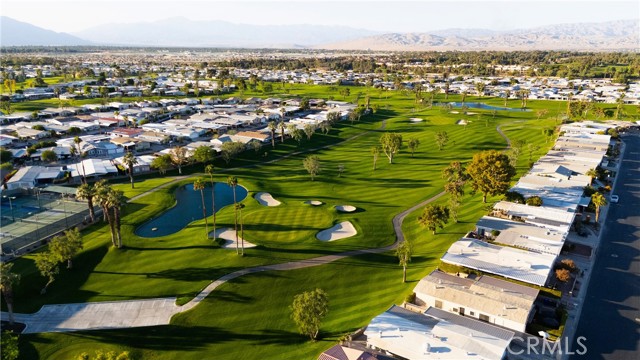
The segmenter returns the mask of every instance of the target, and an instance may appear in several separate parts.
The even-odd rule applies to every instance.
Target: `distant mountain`
[[[423,51],[434,50],[438,51],[457,50],[466,51],[489,50],[503,50],[507,51],[522,50],[574,50],[597,51],[620,51],[625,50],[640,51],[640,20],[620,20],[600,23],[564,24],[502,32],[477,29],[473,30],[459,29],[441,30],[428,33],[395,33],[376,35],[348,41],[324,44],[315,48],[339,50],[376,50],[399,51]]]
[[[45,29],[4,16],[0,16],[0,46],[55,46],[90,45],[90,42],[71,35],[66,33],[60,33]]]
[[[239,47],[262,48],[277,48],[306,47],[326,43],[346,41],[376,34],[379,32],[342,26],[302,25],[260,25],[238,24],[222,21],[194,21],[181,17],[175,17],[157,21],[144,23],[116,24],[99,25],[73,34],[97,43],[116,45],[169,46],[196,47]]]

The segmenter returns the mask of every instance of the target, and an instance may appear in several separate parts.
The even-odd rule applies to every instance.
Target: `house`
[[[253,141],[258,141],[262,143],[268,143],[271,139],[271,135],[269,134],[253,131],[241,131],[232,136],[240,142],[247,143]]]
[[[425,308],[432,307],[464,316],[471,317],[488,323],[505,327],[514,330],[524,332],[528,323],[532,320],[534,314],[533,307],[538,294],[539,290],[529,287],[487,276],[481,276],[476,279],[465,278],[448,274],[435,269],[432,273],[421,279],[414,290],[417,304]]]
[[[112,138],[113,137],[135,137],[139,135],[145,131],[145,130],[137,128],[118,128],[111,130],[110,134]]]
[[[36,140],[42,139],[47,137],[51,134],[47,131],[41,130],[37,130],[25,127],[20,127],[16,129],[16,132],[19,138],[28,138]]]
[[[548,254],[536,253],[531,251],[496,245],[470,238],[462,238],[451,245],[445,254],[441,257],[441,261],[450,264],[464,267],[540,286],[544,287],[555,262],[556,256]]]
[[[4,134],[0,134],[0,146],[4,146],[3,147],[7,146],[11,146],[13,143],[13,142],[18,140],[17,138],[9,135]]]
[[[220,148],[222,145],[223,144],[227,142],[233,142],[234,140],[234,138],[230,135],[224,135],[220,136],[209,141],[217,148]]]
[[[154,131],[144,131],[144,132],[140,134],[135,138],[142,140],[147,141],[150,143],[156,143],[156,144],[168,142],[170,137],[169,136],[169,135]]]
[[[137,164],[133,165],[133,174],[148,172],[151,170],[150,165],[154,158],[153,156],[136,156]],[[128,167],[125,163],[124,156],[113,159],[114,163],[121,166],[128,174]]]
[[[139,138],[119,137],[111,138],[110,141],[111,143],[121,147],[126,151],[142,152],[150,149],[150,142]]]
[[[118,171],[117,167],[113,164],[111,160],[91,159],[85,159],[78,163],[68,165],[68,167],[71,172],[71,176],[75,178],[84,175],[84,177],[99,177],[111,175],[117,175]]]
[[[445,359],[456,360],[470,358],[475,359],[498,360],[503,359],[511,342],[514,338],[515,332],[470,318],[452,314],[430,307],[424,314],[416,313],[394,305],[385,312],[377,316],[370,322],[365,331],[367,347],[383,351],[396,357],[409,360]]]
[[[331,348],[323,352],[318,358],[318,360],[376,360],[377,358],[370,353],[365,351],[353,349],[342,345],[336,345]]]
[[[64,172],[59,168],[55,167],[33,166],[26,166],[21,168],[6,182],[7,190],[22,189],[30,189],[40,184],[51,183],[55,180],[63,177]]]

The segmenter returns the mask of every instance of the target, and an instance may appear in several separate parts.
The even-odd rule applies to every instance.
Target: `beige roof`
[[[435,270],[420,281],[414,290],[418,296],[422,294],[439,299],[474,308],[481,312],[508,319],[520,323],[526,323],[534,302],[538,294],[538,290],[533,288],[486,276],[482,276],[477,280],[454,276]]]

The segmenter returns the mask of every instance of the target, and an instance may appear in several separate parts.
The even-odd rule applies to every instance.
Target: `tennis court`
[[[0,198],[1,227],[0,232],[0,249],[3,255],[17,256],[31,251],[42,245],[47,239],[67,229],[75,226],[89,219],[89,213],[86,201],[79,201],[72,195],[74,188],[64,188],[62,193],[45,190],[29,194],[18,194],[11,196],[6,195]]]

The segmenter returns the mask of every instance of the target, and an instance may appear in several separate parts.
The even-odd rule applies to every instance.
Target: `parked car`
[[[610,198],[610,202],[613,203],[618,203],[619,200],[619,196],[617,195],[611,195]]]

